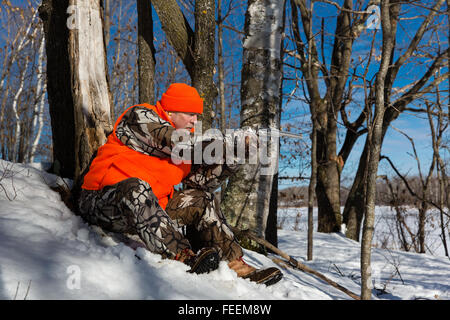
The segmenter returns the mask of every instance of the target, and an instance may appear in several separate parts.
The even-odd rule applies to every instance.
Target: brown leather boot
[[[248,279],[259,284],[264,284],[267,286],[274,284],[281,280],[283,276],[280,270],[274,267],[263,269],[257,269],[248,265],[241,257],[228,263],[228,267],[236,272],[238,276],[244,279]]]
[[[218,268],[220,259],[217,250],[213,248],[202,248],[196,255],[191,249],[187,248],[181,252],[176,255],[175,260],[182,262],[192,268],[187,272],[192,273],[200,274],[203,273],[208,273]]]

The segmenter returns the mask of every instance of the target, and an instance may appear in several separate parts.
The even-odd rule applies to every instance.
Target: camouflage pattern
[[[166,213],[160,206],[157,199],[148,183],[137,178],[129,178],[114,185],[108,186],[100,190],[82,190],[80,196],[80,212],[82,216],[88,223],[100,226],[106,230],[120,233],[137,234],[142,241],[149,250],[156,253],[160,253],[164,258],[174,258],[176,254],[187,248],[191,247],[189,242],[178,229],[174,223]]]
[[[145,107],[136,106],[136,107],[129,109],[123,116],[116,128],[116,136],[120,141],[130,148],[144,154],[161,158],[167,158],[171,157],[171,138],[172,134],[175,130],[168,121],[165,121],[159,117],[155,111]]]
[[[194,164],[189,175],[183,181],[186,190],[175,192],[166,207],[166,211],[162,209],[149,184],[137,178],[130,178],[99,190],[81,190],[79,202],[80,215],[88,222],[113,232],[136,234],[150,251],[161,254],[164,258],[174,258],[176,254],[188,248],[196,250],[202,247],[213,247],[218,249],[221,259],[230,261],[240,257],[243,253],[218,205],[213,193],[227,177],[237,169],[237,165],[224,164],[224,160],[222,164]],[[171,136],[175,129],[168,122],[161,119],[154,111],[144,107],[137,106],[127,111],[117,125],[116,134],[119,140],[127,146],[136,151],[152,156],[163,158],[170,157],[172,148]],[[187,231],[186,237],[181,230],[186,226]],[[209,141],[199,141],[205,146]]]
[[[174,222],[177,227],[189,226],[187,235],[195,251],[203,247],[213,247],[217,249],[222,260],[231,261],[242,256],[243,252],[228,224],[216,201],[214,194],[204,191],[196,189],[186,189],[186,190],[175,192],[173,198],[170,199],[166,208],[166,212]]]
[[[230,261],[243,255],[242,251],[215,200],[214,194],[200,190],[192,189],[176,192],[169,202],[165,212],[160,206],[157,199],[148,183],[136,178],[129,178],[114,185],[108,186],[98,191],[82,190],[80,198],[80,211],[84,219],[91,224],[97,225],[109,231],[122,233],[137,234],[148,249],[153,252],[161,254],[164,258],[174,258],[176,254],[187,248],[197,250],[203,247],[213,247],[218,249],[220,257],[225,260]],[[185,226],[190,226],[190,236],[193,240],[194,247],[183,234],[181,229]]]

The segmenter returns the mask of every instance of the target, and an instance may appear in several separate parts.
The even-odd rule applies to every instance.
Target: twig
[[[441,210],[441,207],[434,203],[433,201],[425,199],[416,194],[411,188],[408,183],[405,177],[400,173],[391,160],[388,156],[380,155],[380,160],[384,159],[388,161],[392,168],[404,183],[407,189],[411,195],[424,202],[426,202],[430,204],[439,210]],[[443,213],[443,214],[450,218],[450,215],[444,212]]]
[[[28,286],[26,293],[24,297],[24,300],[26,300],[30,289],[32,280],[30,280]]]
[[[354,293],[330,279],[324,275],[314,270],[299,262],[291,256],[271,244],[267,241],[263,239],[258,237],[249,230],[241,230],[232,226],[233,233],[238,237],[246,237],[253,240],[259,244],[264,246],[278,255],[287,260],[288,261],[283,261],[287,265],[313,275],[324,281],[332,286],[345,293],[351,297],[356,300],[360,300],[360,296]]]
[[[3,167],[4,170],[1,176],[0,177],[0,181],[1,181],[5,178],[11,178],[11,186],[13,190],[14,194],[12,198],[9,196],[7,191],[5,187],[0,183],[0,187],[2,188],[5,193],[6,196],[9,201],[13,201],[17,196],[17,192],[14,186],[14,183],[13,178],[15,174],[11,169],[14,165],[15,164],[11,164],[11,166],[9,166],[7,165]]]
[[[336,269],[340,276],[344,277],[345,276],[340,270],[337,266],[337,265],[333,263],[334,268]]]
[[[17,299],[17,295],[19,290],[20,285],[20,281],[19,281],[17,286],[15,294],[13,300],[16,300]]]
[[[30,290],[32,280],[30,280],[28,284],[27,290],[24,297],[24,300],[26,300]],[[13,300],[16,300],[17,298],[20,286],[20,281],[18,281],[18,285],[17,285],[15,294]]]

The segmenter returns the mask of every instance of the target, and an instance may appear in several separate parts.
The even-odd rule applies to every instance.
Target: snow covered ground
[[[63,182],[60,178],[33,167],[0,160],[0,299],[188,299],[231,299],[235,300],[248,299],[269,300],[292,299],[351,299],[349,296],[311,275],[297,270],[283,268],[284,278],[277,284],[267,287],[241,279],[222,262],[218,270],[204,275],[198,275],[186,273],[188,267],[176,261],[163,260],[157,255],[140,248],[134,251],[129,247],[110,238],[101,236],[68,209],[60,199],[59,195],[47,186]],[[443,256],[426,254],[422,255],[386,249],[373,248],[372,267],[374,285],[373,299],[450,299],[450,260]],[[346,238],[341,234],[326,234],[314,233],[314,260],[306,263],[306,210],[301,217],[298,231],[293,230],[298,209],[280,209],[279,220],[286,216],[279,234],[279,247],[300,261],[355,293],[360,294],[360,244]],[[270,258],[246,250],[245,260],[255,266],[276,266]],[[389,208],[377,208],[377,216],[381,216]]]

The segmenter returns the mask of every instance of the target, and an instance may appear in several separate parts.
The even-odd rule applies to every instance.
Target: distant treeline
[[[377,183],[377,190],[376,205],[392,205],[393,197],[393,192],[398,200],[398,205],[409,205],[413,206],[417,204],[419,200],[410,192],[403,181],[398,178],[391,178],[389,181],[392,187],[392,191],[390,189],[385,179],[379,179]],[[308,186],[296,186],[279,190],[278,197],[278,207],[306,207],[308,199]],[[436,178],[432,178],[429,189],[428,199],[433,202],[438,203],[439,191],[439,182]],[[415,176],[406,179],[410,188],[415,194],[420,195],[422,194],[422,185],[419,177]],[[340,201],[342,206],[344,206],[351,186],[341,186],[340,195]]]

